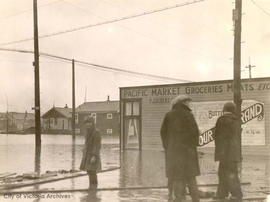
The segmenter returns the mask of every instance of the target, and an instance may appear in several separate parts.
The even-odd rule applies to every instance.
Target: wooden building
[[[63,134],[70,134],[71,132],[71,126],[72,110],[70,107],[69,109],[67,105],[64,107],[53,107],[48,111],[44,114],[42,116],[43,121],[43,125],[44,133]]]
[[[108,99],[107,101],[91,102],[86,102],[80,105],[76,108],[75,120],[77,133],[81,132],[85,118],[90,115],[93,116],[96,122],[96,127],[98,128],[102,135],[119,136],[120,131],[119,112],[119,101],[111,101]]]
[[[35,124],[35,118],[33,113],[28,113],[27,111],[23,113],[19,112],[12,112],[0,113],[0,132],[5,133],[24,133],[31,128],[34,128]]]
[[[217,119],[222,113],[222,109],[225,102],[233,100],[233,80],[223,80],[219,81],[197,82],[163,85],[128,87],[120,88],[120,115],[121,149],[147,149],[162,150],[160,131],[161,124],[165,113],[169,111],[171,107],[170,103],[173,98],[180,94],[185,94],[190,96],[193,101],[193,112],[201,133],[199,140],[200,149],[213,152],[213,129]],[[242,143],[243,153],[253,153],[262,154],[269,153],[270,145],[270,77],[265,78],[243,79],[242,82],[242,126],[243,130],[242,135]]]

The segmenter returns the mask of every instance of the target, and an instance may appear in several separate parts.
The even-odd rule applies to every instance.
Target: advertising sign
[[[242,145],[265,145],[265,129],[264,108],[264,104],[260,102],[253,100],[244,100],[242,104],[241,122],[242,124]],[[214,141],[214,130],[217,119],[223,114],[222,110],[224,105],[227,101],[217,101],[213,102],[193,102],[193,111],[194,115],[199,127],[201,134],[199,138],[199,146],[205,146],[214,147],[213,139]]]

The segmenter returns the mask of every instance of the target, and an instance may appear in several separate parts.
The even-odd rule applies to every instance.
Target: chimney
[[[107,101],[110,101],[110,96],[108,94],[107,99]]]

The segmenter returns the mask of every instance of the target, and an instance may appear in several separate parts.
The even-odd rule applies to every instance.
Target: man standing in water
[[[238,169],[237,165],[241,160],[241,150],[240,137],[238,134],[241,124],[240,119],[235,115],[236,105],[232,102],[227,102],[223,108],[223,116],[219,117],[216,123],[215,136],[215,161],[219,161],[218,175],[219,183],[215,199],[225,199],[231,192],[231,196],[230,200],[237,202],[241,201],[243,195],[242,194],[240,183],[238,175]]]
[[[172,100],[172,107],[171,111],[166,114],[162,124],[161,131],[161,137],[166,157],[166,173],[169,183],[169,187],[172,182],[173,191],[175,198],[174,202],[182,202],[184,190],[187,184],[193,202],[199,202],[199,193],[196,180],[196,176],[200,174],[197,150],[198,139],[199,137],[199,132],[198,127],[194,118],[191,112],[191,98],[185,95],[180,95]]]
[[[101,136],[98,130],[96,130],[95,123],[95,121],[93,117],[90,116],[85,119],[84,123],[85,131],[86,131],[85,138],[85,143],[83,151],[83,155],[80,167],[80,171],[81,170],[87,171],[89,178],[89,188],[97,188],[98,181],[97,178],[97,171],[101,170],[101,161],[100,157],[101,141]]]

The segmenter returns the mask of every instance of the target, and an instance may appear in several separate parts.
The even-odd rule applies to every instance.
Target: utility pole
[[[72,137],[75,138],[75,61],[76,60],[72,59]]]
[[[241,118],[241,106],[242,102],[241,95],[241,31],[242,11],[242,0],[235,0],[235,8],[233,11],[234,31],[234,68],[233,93],[234,101],[236,105],[236,114],[239,119]],[[238,133],[240,140],[240,148],[241,158],[242,156],[242,148],[241,150],[242,145],[241,134],[242,130],[240,126]]]
[[[35,108],[34,106],[35,114],[35,142],[36,150],[41,148],[41,132],[40,113],[40,93],[39,74],[39,50],[38,27],[38,17],[37,4],[37,0],[33,0],[33,10],[34,30],[34,63],[35,91]]]
[[[6,94],[5,93],[6,101],[7,108],[6,115],[6,132],[8,136],[9,130],[9,111],[8,113],[9,110],[8,99]]]
[[[251,70],[253,67],[257,67],[253,65],[251,65],[250,58],[249,59],[249,65],[244,68],[248,68],[249,72],[249,79],[253,78],[252,77]]]
[[[6,133],[8,136],[9,130],[9,114],[7,109],[6,116]]]

